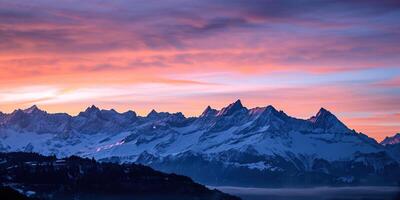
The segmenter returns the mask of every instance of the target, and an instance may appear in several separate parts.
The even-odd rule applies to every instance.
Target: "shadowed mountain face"
[[[27,196],[23,194],[22,194],[14,189],[10,187],[6,186],[7,187],[1,186],[0,187],[0,199],[9,200],[39,200],[35,198],[30,198]]]
[[[98,160],[125,163],[137,162],[151,166],[163,171],[187,175],[203,183],[214,185],[264,186],[343,185],[395,185],[400,179],[399,162],[395,148],[389,149],[363,134],[351,130],[330,112],[322,107],[316,115],[305,120],[291,117],[271,106],[248,109],[239,100],[219,110],[207,107],[199,117],[187,118],[180,113],[158,112],[154,110],[145,117],[137,116],[132,110],[122,114],[112,110],[101,110],[93,105],[77,116],[70,116],[66,114],[49,114],[34,107],[24,110],[18,110],[10,114],[0,114],[0,150],[5,151],[20,151],[39,152],[43,154],[63,156],[77,155],[85,157],[93,157]]]
[[[97,199],[97,197],[109,197],[109,199],[180,199],[213,200],[238,200],[240,199],[215,190],[211,190],[203,186],[192,181],[190,178],[178,175],[161,173],[145,166],[133,164],[125,164],[121,165],[109,163],[98,163],[93,160],[80,158],[75,156],[63,159],[58,159],[54,157],[47,157],[32,153],[0,153],[0,178],[1,184],[10,186],[30,196],[42,199],[73,199],[77,197],[80,199]],[[6,190],[9,195],[19,196],[10,191]]]

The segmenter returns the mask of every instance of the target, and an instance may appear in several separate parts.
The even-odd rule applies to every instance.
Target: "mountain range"
[[[400,180],[400,148],[395,144],[399,139],[387,139],[381,144],[363,134],[350,129],[328,110],[321,108],[316,115],[306,119],[300,119],[289,116],[282,111],[277,110],[272,106],[247,108],[238,100],[220,110],[214,109],[208,106],[199,117],[186,117],[181,113],[158,112],[153,110],[146,116],[139,116],[133,111],[121,113],[114,110],[102,110],[93,105],[74,117],[65,113],[51,114],[41,110],[36,106],[23,110],[19,109],[7,114],[0,112],[0,151],[7,152],[15,151],[34,152],[62,157],[74,155],[92,158],[102,162],[141,163],[165,172],[172,172],[189,176],[195,180],[205,184],[216,185],[257,186],[261,187],[333,185],[397,185]]]

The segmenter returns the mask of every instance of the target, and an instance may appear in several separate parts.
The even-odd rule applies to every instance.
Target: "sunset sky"
[[[63,1],[47,0],[0,0],[0,111],[11,112],[17,108],[25,108],[35,104],[49,112],[65,112],[75,114],[93,104],[105,109],[114,108],[119,111],[133,110],[144,116],[151,110],[175,112],[181,111],[187,116],[198,116],[208,104],[218,109],[240,98],[248,108],[271,105],[293,117],[308,118],[316,113],[321,106],[328,109],[349,126],[380,141],[386,136],[400,132],[400,1],[279,1],[255,0],[137,0],[127,1],[67,0]]]

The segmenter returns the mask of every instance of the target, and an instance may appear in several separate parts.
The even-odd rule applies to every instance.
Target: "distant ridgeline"
[[[207,107],[200,116],[187,118],[181,113],[157,112],[153,110],[146,116],[138,116],[132,111],[121,113],[114,110],[101,110],[93,105],[74,117],[64,113],[51,114],[41,110],[36,106],[23,110],[19,109],[11,113],[0,113],[0,152],[37,152],[44,155],[55,155],[59,157],[77,156],[91,158],[103,162],[128,163],[140,163],[165,172],[171,172],[188,176],[203,184],[216,185],[271,187],[323,186],[328,185],[338,186],[369,185],[399,185],[400,177],[400,135],[388,138],[381,144],[368,136],[350,129],[328,110],[322,108],[313,116],[307,119],[294,118],[281,111],[276,110],[273,106],[245,108],[239,100],[219,110]]]
[[[0,189],[0,199],[12,196],[8,199],[29,199],[22,196],[14,191],[19,191],[27,196],[42,199],[89,199],[170,199],[217,200],[239,200],[239,198],[225,194],[216,190],[211,190],[202,185],[195,183],[188,177],[172,174],[167,174],[153,170],[149,167],[133,164],[125,164],[99,163],[94,160],[88,159],[83,159],[76,156],[72,156],[64,159],[58,159],[53,156],[46,157],[35,153],[0,153],[0,183],[4,187]]]

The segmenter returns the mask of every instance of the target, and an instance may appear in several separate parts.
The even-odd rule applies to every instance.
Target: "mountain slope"
[[[62,156],[76,155],[95,158],[102,161],[125,162],[136,162],[146,164],[163,171],[180,173],[189,176],[203,183],[218,185],[236,185],[267,186],[292,184],[297,185],[334,184],[396,184],[400,176],[383,176],[390,170],[397,169],[399,164],[395,157],[374,140],[365,135],[351,130],[330,112],[323,108],[314,116],[305,120],[291,117],[271,106],[248,109],[239,100],[219,110],[208,107],[199,117],[187,118],[180,113],[159,113],[153,110],[145,117],[136,116],[132,111],[120,114],[112,110],[101,110],[93,106],[76,116],[49,114],[42,111],[35,113],[20,109],[18,117],[12,117],[14,113],[3,115],[0,127],[0,151],[31,151]],[[43,131],[57,125],[64,128],[53,128],[47,132]]]

